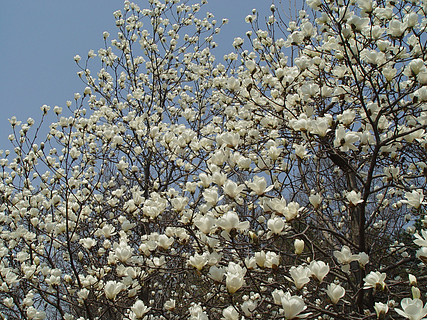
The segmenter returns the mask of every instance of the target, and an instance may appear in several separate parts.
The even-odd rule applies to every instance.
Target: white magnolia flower
[[[224,309],[222,313],[223,317],[222,319],[225,320],[238,320],[239,318],[239,314],[233,306],[228,306],[228,307]]]
[[[380,302],[376,302],[374,306],[375,312],[376,310],[377,318],[381,318],[387,313],[389,309],[388,304],[385,304]]]
[[[357,204],[364,202],[363,201],[363,199],[361,199],[361,193],[353,190],[349,192],[346,192],[346,195],[345,193],[346,198],[352,206],[357,206]]]
[[[316,10],[319,8],[322,3],[321,0],[306,0],[307,5],[311,8],[311,9]]]
[[[133,252],[132,248],[124,241],[121,241],[120,243],[115,250],[115,254],[117,258],[120,262],[126,263],[132,256]]]
[[[299,314],[304,311],[307,307],[305,304],[303,299],[299,296],[293,296],[288,292],[286,292],[281,298],[280,300],[284,313],[286,319],[290,319],[303,318],[307,316],[307,315],[308,314],[304,315]]]
[[[304,159],[309,156],[307,150],[306,151],[306,146],[303,144],[293,144],[293,148],[295,149],[295,154],[298,158],[303,159]]]
[[[283,214],[288,222],[289,222],[296,218],[298,214],[303,208],[300,208],[299,204],[295,202],[291,202],[284,208],[283,213]]]
[[[145,314],[151,309],[151,307],[147,307],[142,300],[137,300],[131,308],[132,311],[137,319],[142,319]]]
[[[217,225],[223,229],[228,233],[233,229],[240,230],[246,230],[248,229],[250,224],[249,221],[239,222],[239,217],[236,212],[232,211],[230,211],[226,213],[217,221]]]
[[[204,313],[202,306],[201,308],[200,304],[193,304],[189,309],[190,316],[189,320],[209,320],[208,316],[205,311]]]
[[[84,239],[80,239],[79,242],[84,247],[87,249],[91,249],[93,247],[97,244],[96,240],[92,238],[82,238]]]
[[[218,202],[219,198],[218,193],[218,189],[215,187],[210,187],[212,188],[205,189],[203,192],[203,196],[206,201],[209,205],[213,206]]]
[[[320,194],[316,193],[317,194],[311,194],[309,197],[309,201],[312,206],[316,209],[319,207],[322,201],[322,198]]]
[[[196,253],[192,256],[189,258],[188,262],[191,266],[195,267],[199,271],[203,269],[203,267],[207,264],[208,260],[207,255],[209,254],[205,252],[206,253],[200,254]]]
[[[256,194],[258,195],[262,195],[266,192],[270,191],[273,187],[272,185],[267,188],[267,183],[265,178],[263,177],[256,176],[253,178],[253,182],[248,183],[249,188]]]
[[[357,3],[359,7],[362,11],[367,13],[372,12],[373,8],[373,5],[372,0],[357,0]]]
[[[284,228],[285,224],[285,222],[283,218],[278,216],[275,216],[267,221],[267,226],[271,231],[274,234],[280,234]]]
[[[258,266],[262,268],[264,266],[266,259],[266,253],[263,251],[259,251],[261,252],[256,252],[254,256],[255,257],[255,261]]]
[[[364,289],[369,289],[369,288],[385,290],[384,289],[386,285],[385,282],[386,275],[385,273],[381,273],[377,271],[372,271],[363,279],[364,281]]]
[[[118,293],[120,293],[124,288],[125,287],[123,283],[114,281],[109,281],[105,284],[104,288],[104,292],[107,299],[114,300]]]
[[[408,277],[410,285],[415,286],[417,286],[417,280],[416,276],[415,276],[412,274],[408,274]]]
[[[238,186],[236,182],[229,180],[226,181],[223,187],[223,189],[225,194],[234,199],[238,199],[240,195],[240,193],[244,190],[245,186],[243,184],[239,185]]]
[[[299,255],[300,254],[303,252],[305,243],[304,242],[303,240],[299,239],[295,239],[294,244],[295,254]]]
[[[427,263],[427,247],[421,247],[421,248],[417,250],[416,255],[416,257],[423,261],[423,262]]]
[[[167,300],[164,304],[164,308],[169,311],[173,311],[174,310],[176,305],[176,301],[174,299],[171,299]]]
[[[211,216],[207,215],[204,216],[198,215],[194,221],[194,225],[201,231],[206,234],[209,234],[213,229],[215,222],[215,218]]]
[[[224,268],[218,267],[214,265],[210,267],[209,271],[208,276],[215,281],[220,282],[222,282],[225,272]]]
[[[249,299],[245,301],[244,301],[241,307],[242,310],[245,315],[245,316],[250,317],[252,316],[252,312],[256,309],[257,305],[257,302],[252,300],[253,299]]]
[[[343,126],[339,126],[336,130],[334,143],[334,147],[339,147],[341,151],[346,152],[350,150],[357,150],[357,148],[354,144],[360,140],[360,135],[356,132],[346,131],[344,127]]]
[[[299,265],[301,266],[295,267],[296,266],[291,267],[289,271],[293,281],[298,290],[299,289],[300,289],[311,280],[308,278],[311,276],[311,272],[309,268]]]
[[[365,266],[369,261],[369,256],[364,252],[359,252],[361,253],[357,254],[358,258],[357,256],[357,261],[358,261],[360,266],[365,267]]]
[[[421,247],[427,247],[427,231],[426,229],[422,229],[421,231],[421,235],[418,233],[417,233],[414,235],[416,239],[412,241],[415,243],[415,244]]]
[[[422,204],[425,204],[423,192],[420,188],[419,190],[414,190],[411,192],[407,192],[406,191],[405,196],[407,200],[403,200],[400,202],[405,203],[406,203],[410,206],[416,208],[414,209],[419,209]]]
[[[358,256],[352,254],[350,248],[347,246],[343,246],[341,250],[342,251],[334,251],[334,256],[338,261],[341,264],[349,264],[353,261],[357,260]]]
[[[269,252],[266,253],[264,265],[265,267],[273,269],[277,269],[280,263],[280,257],[277,253],[269,251]]]
[[[32,306],[28,307],[26,312],[29,319],[34,320],[42,320],[46,319],[46,312],[38,310]]]
[[[327,293],[333,304],[336,304],[345,294],[345,289],[341,286],[334,283],[332,283],[328,285],[326,293]]]
[[[424,318],[427,314],[427,304],[423,307],[423,302],[419,299],[404,298],[403,300],[402,298],[401,305],[402,309],[400,309],[396,308],[395,311],[400,315],[411,320],[420,320]]]
[[[320,282],[322,282],[325,277],[329,272],[330,270],[329,265],[322,261],[312,261],[309,266],[309,268],[311,272],[313,277],[315,278]]]
[[[239,265],[233,262],[230,262],[227,268],[226,277],[226,286],[228,291],[233,294],[234,293],[238,290],[245,284],[244,277],[246,273],[246,268],[243,268]]]
[[[402,36],[406,29],[406,27],[404,23],[394,19],[391,22],[390,20],[388,32],[392,37],[398,37]]]

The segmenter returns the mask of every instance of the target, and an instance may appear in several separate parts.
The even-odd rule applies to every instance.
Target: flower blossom
[[[400,309],[396,308],[395,311],[400,315],[411,320],[420,320],[424,318],[427,314],[427,304],[423,306],[423,302],[419,299],[404,298],[403,300],[402,298],[401,305],[402,309]]]
[[[345,295],[345,289],[341,286],[334,283],[330,283],[327,288],[327,290],[326,292],[328,296],[333,304],[337,304],[340,299]]]
[[[291,275],[293,281],[298,290],[299,289],[300,289],[311,280],[308,278],[311,276],[311,272],[309,268],[301,265],[297,267],[293,266],[289,271]]]
[[[423,191],[419,189],[420,190],[414,190],[411,192],[407,192],[406,191],[405,196],[407,200],[403,200],[400,202],[408,204],[410,206],[416,208],[414,209],[419,209],[422,204],[425,204],[424,198]]]
[[[246,273],[246,268],[243,268],[239,265],[233,262],[230,262],[227,268],[226,277],[226,286],[228,291],[232,294],[234,293],[242,287],[245,283],[244,277]]]
[[[372,271],[363,279],[365,284],[363,288],[366,289],[373,288],[375,291],[375,289],[379,289],[384,290],[384,289],[386,285],[384,281],[386,277],[386,273],[381,273],[377,271],[376,272]]]
[[[305,304],[303,299],[299,296],[292,296],[288,291],[281,296],[281,304],[284,311],[284,314],[286,319],[290,319],[303,318],[307,316],[308,314],[303,315],[299,314],[304,311],[307,307]]]
[[[320,282],[324,281],[323,280],[329,272],[330,270],[329,265],[322,261],[312,261],[309,266],[309,268],[313,277],[317,279]]]

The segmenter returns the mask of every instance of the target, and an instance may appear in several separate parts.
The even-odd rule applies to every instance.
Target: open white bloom
[[[374,306],[375,312],[376,310],[377,318],[381,318],[387,313],[389,309],[388,305],[380,302],[376,302]]]
[[[157,242],[158,242],[158,246],[164,249],[168,249],[173,243],[174,242],[174,238],[173,237],[169,237],[163,234],[161,235],[159,235]]]
[[[208,316],[205,311],[204,313],[202,306],[201,308],[200,304],[193,304],[189,309],[190,316],[189,320],[209,320]]]
[[[306,2],[309,7],[314,10],[317,10],[322,3],[321,0],[307,0]]]
[[[84,239],[80,239],[79,242],[84,247],[87,249],[91,249],[93,247],[97,244],[96,240],[92,238],[82,238]]]
[[[345,193],[346,198],[351,205],[356,206],[358,204],[363,202],[363,199],[361,199],[361,193],[353,190],[349,192],[346,192],[346,195]]]
[[[427,263],[427,247],[421,247],[421,248],[417,250],[416,255],[416,257],[423,261],[425,263]]]
[[[262,195],[266,192],[270,191],[273,187],[272,185],[267,188],[267,183],[265,178],[263,177],[256,176],[253,178],[253,182],[249,182],[248,185],[251,190],[253,190],[254,193],[260,196],[261,195]]]
[[[234,199],[238,199],[240,195],[240,193],[244,190],[245,186],[243,184],[239,185],[238,186],[236,182],[229,180],[227,180],[224,185],[223,188],[224,193],[230,197]]]
[[[307,316],[308,315],[301,315],[300,313],[304,311],[307,307],[305,304],[303,299],[299,296],[293,296],[288,292],[287,292],[282,295],[280,300],[284,313],[286,319],[290,319],[303,318]]]
[[[225,320],[238,320],[239,318],[239,314],[233,306],[228,306],[228,307],[224,309],[222,313],[223,317],[222,319]]]
[[[211,216],[207,215],[203,216],[200,215],[195,218],[194,225],[201,231],[206,234],[209,234],[213,229],[215,222],[215,218]]]
[[[401,37],[405,31],[406,29],[406,27],[404,23],[399,21],[399,20],[394,19],[389,23],[389,27],[388,32],[392,37]]]
[[[120,243],[115,250],[115,254],[117,258],[120,262],[126,263],[132,256],[133,252],[132,248],[124,241],[120,241]]]
[[[206,201],[209,205],[213,206],[219,201],[218,190],[216,187],[210,187],[212,188],[205,189],[203,192],[203,196]]]
[[[276,269],[279,266],[280,262],[280,257],[277,253],[269,251],[269,252],[266,253],[265,258],[264,266],[268,268]]]
[[[403,300],[402,298],[401,305],[402,309],[400,309],[396,308],[395,311],[400,315],[411,320],[420,320],[424,318],[427,314],[427,304],[423,306],[423,302],[419,299],[404,298]]]
[[[171,300],[167,300],[164,304],[164,308],[169,311],[173,311],[174,310],[176,305],[176,301],[173,299],[169,299]]]
[[[308,278],[312,275],[310,269],[304,266],[300,265],[301,266],[295,267],[296,266],[291,267],[289,271],[293,281],[298,290],[300,289],[311,280]]]
[[[283,214],[288,222],[291,221],[297,217],[300,210],[304,209],[302,208],[300,208],[299,204],[296,202],[290,202],[284,209]]]
[[[118,293],[120,293],[124,288],[125,287],[123,283],[114,281],[109,281],[105,284],[104,288],[104,292],[107,299],[114,300]]]
[[[223,215],[217,222],[217,225],[227,232],[228,234],[232,229],[241,230],[245,230],[249,228],[249,221],[239,222],[239,217],[236,212],[232,211],[229,211]]]
[[[369,289],[369,288],[385,290],[384,289],[386,285],[385,282],[386,275],[385,273],[381,273],[377,271],[371,271],[363,280],[365,281],[363,289]]]
[[[421,235],[418,233],[417,233],[414,235],[416,239],[412,241],[415,243],[415,244],[421,247],[427,247],[427,231],[426,229],[422,229],[421,231]]]
[[[293,148],[295,149],[295,154],[298,158],[303,159],[304,159],[309,156],[307,150],[306,151],[306,146],[303,144],[293,144]]]
[[[343,246],[341,250],[342,251],[334,251],[334,256],[338,261],[341,264],[348,264],[352,262],[353,261],[357,260],[358,256],[352,254],[350,248],[347,246]]]
[[[311,272],[313,277],[315,278],[320,282],[322,282],[325,277],[329,272],[330,270],[329,265],[322,261],[312,261],[309,266],[309,268]]]
[[[334,147],[339,147],[342,152],[347,152],[350,150],[357,150],[355,143],[359,141],[360,137],[358,133],[356,132],[347,131],[344,127],[341,126],[337,129],[336,130],[334,143]]]
[[[208,253],[206,252],[202,254],[200,254],[196,253],[192,256],[189,258],[188,262],[191,266],[195,267],[199,271],[203,269],[203,267],[207,264],[208,260],[208,257],[207,259]]]
[[[257,305],[257,302],[252,300],[253,299],[249,299],[245,301],[244,301],[241,307],[242,310],[245,315],[245,316],[250,317],[252,316],[252,312],[256,309]]]
[[[365,266],[369,261],[369,256],[364,252],[360,252],[360,253],[356,255],[358,256],[357,261],[358,261],[360,266],[365,267]]]
[[[226,277],[226,286],[228,291],[233,294],[245,284],[244,277],[246,273],[246,268],[243,268],[239,265],[233,262],[230,262],[227,268]]]
[[[334,284],[336,283],[332,283],[328,285],[326,293],[327,293],[333,304],[336,304],[345,294],[345,289],[340,285]]]
[[[38,310],[32,306],[26,309],[28,310],[26,311],[28,318],[28,319],[35,320],[42,320],[46,319],[46,313],[47,312]]]
[[[137,300],[131,308],[132,311],[137,319],[142,319],[143,317],[151,308],[146,306],[142,300]]]
[[[225,272],[224,268],[213,265],[213,266],[210,267],[209,271],[208,276],[215,281],[220,282],[222,281],[224,276]]]
[[[367,13],[372,12],[373,7],[372,0],[357,0],[357,3],[359,7],[362,11]]]
[[[414,209],[419,209],[422,204],[425,204],[423,192],[421,189],[417,189],[419,190],[414,190],[411,192],[407,192],[406,191],[405,196],[407,200],[403,200],[400,202],[405,203],[406,203],[410,206],[416,208]]]

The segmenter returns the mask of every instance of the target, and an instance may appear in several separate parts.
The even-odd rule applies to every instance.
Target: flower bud
[[[303,252],[304,248],[304,241],[299,239],[295,239],[294,244],[295,250],[295,254],[299,255]]]

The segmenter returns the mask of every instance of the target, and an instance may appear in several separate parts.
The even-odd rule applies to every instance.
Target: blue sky
[[[2,63],[2,71],[0,75],[1,114],[0,119],[0,149],[11,149],[7,136],[12,132],[8,120],[14,115],[20,120],[24,121],[30,116],[38,122],[41,117],[40,107],[44,104],[55,106],[65,106],[65,102],[72,99],[75,92],[81,92],[84,86],[76,74],[78,69],[73,59],[74,55],[79,54],[84,58],[90,49],[98,50],[103,44],[102,32],[107,30],[112,36],[116,34],[113,12],[123,7],[123,0],[75,0],[71,1],[45,0],[17,0],[4,2],[0,11],[0,56]],[[244,21],[244,17],[251,12],[252,8],[257,8],[261,15],[268,15],[271,0],[210,0],[207,8],[219,20],[224,17],[229,18],[229,24],[224,27],[217,41],[223,54],[231,51],[233,38],[237,36],[243,36],[250,27]],[[147,0],[135,1],[142,8],[146,6]]]

